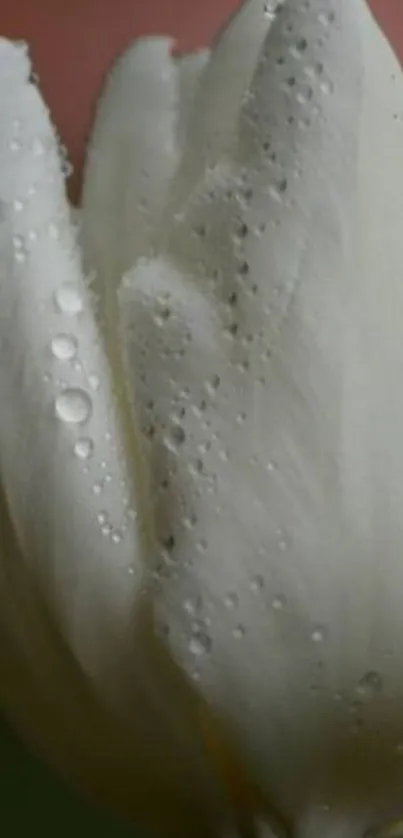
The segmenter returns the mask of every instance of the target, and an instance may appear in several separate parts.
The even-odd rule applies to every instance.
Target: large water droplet
[[[55,358],[62,361],[70,360],[75,357],[78,345],[75,337],[67,334],[59,334],[52,339],[51,344],[51,351]]]
[[[55,411],[58,418],[67,423],[72,424],[81,424],[87,422],[92,412],[92,403],[90,397],[84,390],[77,388],[72,388],[66,390],[57,397],[55,403]]]
[[[83,302],[82,297],[77,287],[71,283],[65,283],[56,290],[55,297],[56,304],[62,313],[70,315],[75,315],[79,313],[83,310]]]
[[[80,459],[85,460],[89,459],[92,455],[94,450],[94,444],[92,439],[88,438],[81,438],[75,443],[74,450],[75,455]]]

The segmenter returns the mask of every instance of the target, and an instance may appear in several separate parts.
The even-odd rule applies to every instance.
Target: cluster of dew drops
[[[54,404],[55,415],[61,422],[82,427],[88,422],[93,411],[92,398],[88,390],[78,387],[65,388],[56,396]],[[384,682],[379,672],[372,670],[364,674],[355,689],[356,699],[350,704],[351,715],[357,716],[362,704],[381,694]],[[63,314],[73,318],[81,313],[84,305],[80,290],[73,283],[64,283],[55,290],[54,301],[57,309]],[[80,368],[77,356],[79,347],[77,338],[73,334],[61,331],[52,337],[49,346],[51,354],[56,361],[75,363]],[[195,659],[210,653],[213,642],[208,632],[209,617],[202,619],[193,619],[193,629],[188,644],[189,652]],[[13,236],[14,258],[16,263],[23,264],[29,256],[29,250],[38,239],[38,233],[31,229],[24,237],[19,234]],[[90,437],[81,435],[74,443],[73,450],[78,460],[86,464],[94,455],[94,442]],[[113,543],[119,544],[122,538],[122,531],[114,529],[105,510],[99,510],[97,520],[103,534],[110,537]],[[266,0],[263,7],[264,14],[273,22],[284,6],[284,0]],[[13,135],[9,143],[10,152],[17,154],[23,147],[20,139],[21,123],[16,119],[13,124]],[[310,636],[311,642],[317,646],[325,643],[327,638],[326,627],[318,626],[312,629]],[[223,605],[228,611],[236,612],[239,602],[238,594],[230,592],[223,597]],[[63,146],[59,145],[60,168],[66,178],[70,176],[72,170]],[[255,596],[263,591],[265,584],[264,576],[256,575],[250,581],[250,590]],[[285,595],[277,594],[271,601],[272,609],[277,612],[285,611],[288,604]],[[39,138],[34,138],[32,144],[32,155],[39,156],[46,154],[46,147]],[[111,477],[106,471],[103,479],[93,484],[94,495],[101,495],[105,484],[111,481]],[[234,640],[242,640],[246,633],[246,627],[241,623],[236,623],[232,630]],[[195,618],[198,607],[190,598],[182,605],[190,617]],[[57,223],[53,221],[48,224],[48,236],[58,240],[60,233]],[[16,214],[23,212],[25,204],[23,199],[14,199],[13,210]],[[90,389],[96,391],[100,385],[97,376],[89,374],[88,381]],[[334,14],[322,18],[322,22],[327,25],[334,20]],[[28,200],[35,194],[35,185],[27,189]],[[403,744],[398,744],[395,752],[403,756]],[[129,518],[134,517],[134,511],[128,508],[127,513]],[[103,470],[107,470],[107,464],[105,460],[100,464]],[[193,674],[196,681],[200,675],[196,669]],[[305,44],[301,41],[298,48],[303,51]],[[106,441],[111,441],[111,435],[106,433]],[[310,3],[304,2],[305,9],[309,9]],[[269,470],[274,470],[274,465],[270,464]],[[336,693],[335,700],[342,698]]]
[[[97,391],[100,385],[99,377],[94,373],[90,373],[86,376],[88,385],[86,389],[79,386],[63,387],[54,400],[54,413],[58,420],[67,425],[83,428],[90,419],[93,411],[93,394]],[[48,351],[55,361],[61,364],[73,364],[77,372],[83,372],[83,366],[78,358],[79,342],[75,335],[69,331],[59,331],[51,337],[48,347]],[[54,291],[54,308],[63,316],[72,320],[83,312],[84,302],[80,289],[72,282],[64,282]],[[17,232],[13,237],[13,257],[16,264],[22,267],[29,258],[31,249],[39,239],[39,233],[34,229],[30,229],[24,236]],[[80,434],[73,444],[73,454],[83,466],[84,473],[89,473],[89,463],[95,452],[95,445],[92,437]],[[106,510],[101,509],[97,515],[97,522],[103,535],[109,537],[112,543],[117,545],[122,541],[126,524],[119,529],[112,525],[109,514]],[[101,496],[106,485],[112,481],[112,476],[108,471],[107,460],[100,462],[102,477],[92,484],[93,495]],[[22,125],[20,120],[14,120],[12,126],[13,131],[9,144],[10,151],[16,155],[23,149],[21,134]],[[27,190],[26,199],[18,198],[11,203],[14,214],[22,214],[28,201],[36,194],[36,188],[33,184]],[[66,179],[73,173],[65,149],[59,142],[58,149],[59,164],[63,175]],[[41,157],[47,153],[46,145],[42,139],[34,137],[31,144],[31,152],[34,157]],[[57,242],[61,236],[61,231],[57,221],[53,220],[48,223],[46,232],[49,237]],[[128,500],[125,501],[127,522],[135,518],[135,513]],[[112,443],[112,435],[106,431],[105,442]],[[47,373],[44,377],[45,384],[51,380],[51,376]],[[129,573],[133,573],[133,569],[129,568]]]

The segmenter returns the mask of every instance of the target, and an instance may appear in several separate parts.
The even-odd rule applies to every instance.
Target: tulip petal
[[[1,338],[2,358],[0,373],[0,454],[2,479],[12,519],[23,554],[30,558],[33,571],[55,605],[63,627],[86,669],[97,669],[108,656],[104,628],[112,620],[117,631],[111,644],[124,642],[128,619],[143,576],[140,539],[141,517],[127,468],[110,374],[93,316],[91,294],[84,278],[64,193],[64,183],[57,146],[47,112],[34,85],[28,79],[25,51],[5,41],[0,41],[0,163]]]
[[[193,114],[194,106],[200,80],[207,65],[210,57],[210,50],[206,49],[200,49],[199,51],[183,55],[177,59],[177,65],[179,72],[179,107],[180,109],[178,131],[180,148],[183,149],[186,141],[189,127],[189,122]]]
[[[396,386],[403,360],[400,324],[403,298],[399,276],[403,259],[401,230],[403,152],[401,72],[362,1],[289,0],[271,29],[240,112],[236,142],[215,168],[180,184],[180,196],[159,256],[137,264],[122,288],[127,350],[132,372],[134,398],[152,436],[154,488],[162,500],[158,526],[162,550],[160,613],[173,652],[207,699],[227,721],[251,771],[298,822],[297,833],[311,835],[331,831],[356,836],[387,808],[398,804],[403,775],[397,752],[403,733],[399,704],[403,693],[398,650],[403,639],[401,546],[402,540],[401,435],[403,404]],[[209,128],[213,148],[216,121]]]
[[[88,153],[83,196],[83,239],[86,256],[93,269],[97,270],[102,293],[115,291],[123,273],[130,268],[136,257],[147,252],[152,247],[156,224],[178,161],[177,121],[179,104],[178,67],[171,55],[172,43],[168,37],[142,39],[130,47],[113,69],[99,104],[95,125]]]
[[[200,79],[189,124],[189,136],[186,150],[174,188],[172,198],[175,206],[203,174],[207,168],[213,168],[224,156],[232,151],[237,138],[237,128],[240,108],[243,100],[249,89],[260,51],[276,16],[265,12],[265,4],[260,0],[244,0],[240,8],[223,28],[212,47],[211,57]],[[267,9],[282,6],[278,0],[268,1]]]
[[[144,827],[168,836],[218,836],[220,825],[234,822],[224,783],[210,759],[197,724],[200,703],[155,636],[148,598],[153,545],[149,530],[149,513],[136,437],[131,425],[120,381],[111,379],[118,355],[107,358],[95,321],[94,298],[85,276],[67,201],[56,140],[44,103],[30,77],[25,49],[0,39],[0,347],[0,469],[6,509],[0,504],[1,559],[0,564],[0,617],[2,674],[0,692],[11,714],[25,734],[72,779],[81,783],[83,791]]]

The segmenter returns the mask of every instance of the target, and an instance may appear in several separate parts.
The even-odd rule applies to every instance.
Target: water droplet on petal
[[[210,652],[212,644],[211,638],[208,634],[204,632],[199,631],[191,637],[188,648],[190,653],[195,656],[201,656]]]
[[[52,239],[57,240],[60,238],[60,230],[58,226],[55,222],[50,222],[48,226],[48,231],[49,235]]]
[[[32,150],[33,154],[35,157],[39,157],[43,155],[45,151],[44,143],[43,142],[39,137],[35,137],[33,140],[32,145]]]
[[[272,602],[272,605],[273,609],[279,611],[279,610],[283,610],[286,605],[286,600],[284,596],[280,595],[280,596],[275,597]]]
[[[100,381],[99,376],[98,376],[94,374],[90,374],[88,378],[89,384],[91,388],[94,392],[98,390],[100,385]]]
[[[261,591],[263,589],[264,585],[264,579],[261,575],[257,575],[251,580],[250,584],[250,588],[253,593],[257,593]]]
[[[314,630],[311,634],[311,638],[313,642],[318,644],[323,642],[325,638],[325,633],[323,628],[318,628]]]
[[[85,460],[89,459],[92,455],[94,450],[94,444],[92,439],[88,438],[81,438],[75,443],[74,450],[75,455],[80,459]]]
[[[175,444],[179,446],[183,444],[186,439],[186,435],[184,430],[182,426],[178,424],[173,426],[171,430],[171,435],[173,440]]]
[[[103,526],[107,523],[108,519],[108,513],[105,511],[100,511],[97,516],[97,520],[100,525]]]
[[[240,625],[239,625],[234,628],[232,633],[234,638],[234,639],[238,640],[242,639],[245,635],[245,630],[244,626]]]
[[[112,533],[112,539],[113,543],[118,544],[122,541],[122,535],[120,531],[116,530]]]
[[[55,358],[62,361],[70,360],[75,357],[78,345],[75,337],[67,334],[59,334],[52,339],[51,344],[51,351]]]
[[[62,313],[70,315],[75,315],[79,313],[83,310],[83,302],[82,297],[77,287],[70,283],[65,283],[56,290],[55,299],[57,306]]]
[[[108,536],[111,535],[112,531],[112,526],[108,523],[103,526],[102,525],[101,531],[104,536]]]
[[[92,412],[92,403],[90,397],[84,390],[77,388],[72,388],[64,391],[56,398],[55,405],[55,411],[58,418],[69,424],[81,424],[87,422]]]
[[[185,612],[191,616],[193,616],[196,614],[198,606],[197,602],[189,598],[184,601],[183,606]]]
[[[356,691],[359,695],[365,697],[370,698],[381,691],[383,686],[383,681],[381,676],[378,672],[374,671],[368,671],[362,678],[357,686]]]
[[[274,22],[280,10],[284,0],[265,0],[263,7],[263,11],[265,16],[270,20],[268,21]]]
[[[224,603],[225,607],[229,609],[233,609],[237,607],[239,603],[238,597],[236,594],[232,593],[233,594],[229,594],[224,597]]]

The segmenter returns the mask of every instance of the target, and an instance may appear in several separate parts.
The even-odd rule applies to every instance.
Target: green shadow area
[[[43,838],[71,838],[85,836],[100,838],[140,838],[139,834],[129,827],[92,808],[82,801],[69,789],[43,764],[30,753],[0,717],[0,834],[6,838],[24,838],[28,835],[37,835]]]

